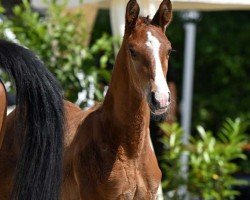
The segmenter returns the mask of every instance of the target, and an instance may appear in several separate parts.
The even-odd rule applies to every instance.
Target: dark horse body
[[[33,82],[28,82],[29,91],[20,90],[19,84],[26,84],[18,81],[18,78],[25,82],[26,76],[15,77],[16,63],[2,61],[7,59],[6,48],[12,48],[23,51],[16,56],[26,64],[28,59],[37,61],[34,55],[28,57],[24,55],[26,49],[3,41],[0,42],[0,65],[13,76],[17,86],[18,100],[17,110],[5,118],[6,103],[0,104],[0,129],[0,139],[4,137],[3,143],[0,152],[0,200],[6,200],[11,198],[24,200],[33,199],[45,200],[56,199],[71,200],[80,199],[84,200],[143,199],[156,199],[157,193],[161,178],[161,173],[158,166],[157,161],[150,144],[149,127],[150,113],[158,117],[164,115],[170,102],[169,91],[165,79],[168,66],[168,52],[171,51],[171,46],[164,33],[166,27],[170,22],[172,15],[171,4],[169,0],[164,0],[152,21],[147,18],[139,18],[139,6],[135,0],[130,0],[127,7],[126,16],[126,29],[123,43],[117,57],[109,89],[103,104],[95,107],[85,112],[70,102],[62,101],[60,90],[53,78],[44,71],[33,71],[36,65],[24,72],[27,76],[32,75],[38,82],[45,81],[45,85],[38,86]],[[63,133],[64,135],[64,143],[63,160],[60,153]],[[0,86],[0,99],[6,99],[4,89]],[[41,94],[32,95],[32,91],[41,90],[46,92]],[[61,173],[62,160],[63,162],[63,173]],[[38,102],[34,106],[33,98]],[[65,124],[61,119],[64,114]],[[23,127],[20,121],[27,125]],[[31,122],[37,124],[34,128]],[[52,107],[47,108],[45,103]],[[42,119],[36,116],[43,115]],[[40,102],[36,97],[41,97]],[[39,125],[39,120],[43,121]],[[12,67],[3,67],[7,65]],[[54,112],[46,112],[50,110]],[[32,118],[35,114],[36,118]]]

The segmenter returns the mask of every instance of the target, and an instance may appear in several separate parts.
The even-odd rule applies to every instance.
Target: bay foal
[[[170,93],[165,79],[168,67],[168,62],[171,46],[164,32],[172,18],[172,9],[170,0],[163,1],[153,19],[139,17],[139,6],[135,0],[130,0],[127,6],[125,34],[121,48],[117,56],[110,85],[104,103],[85,112],[69,102],[64,101],[65,124],[63,176],[60,197],[56,197],[55,193],[46,198],[42,198],[44,191],[34,187],[35,192],[31,191],[34,196],[29,197],[27,192],[25,198],[20,197],[23,191],[18,191],[14,199],[43,199],[84,200],[143,199],[147,200],[156,199],[156,195],[161,179],[161,173],[158,166],[157,161],[150,144],[149,126],[150,114],[157,118],[165,118],[170,102]],[[4,141],[0,153],[0,200],[10,199],[11,189],[21,188],[19,184],[13,184],[13,179],[20,149],[22,145],[18,142],[17,135],[23,135],[15,123],[18,119],[13,112],[7,119]],[[37,180],[44,184],[43,180],[32,177]],[[46,175],[46,171],[42,172]]]
[[[149,125],[150,117],[150,113],[158,118],[164,116],[170,103],[170,95],[166,80],[166,76],[168,65],[169,54],[171,51],[171,46],[164,32],[172,17],[172,12],[170,0],[163,1],[153,20],[146,18],[139,17],[139,6],[135,0],[131,0],[127,5],[125,35],[119,52],[117,56],[116,61],[112,75],[112,79],[103,105],[90,112],[79,127],[77,133],[65,153],[65,178],[63,184],[63,191],[62,195],[63,199],[71,199],[71,193],[73,185],[76,192],[73,198],[90,199],[111,199],[146,199],[144,200],[156,199],[156,195],[161,179],[161,173],[158,166],[156,158],[150,145]]]

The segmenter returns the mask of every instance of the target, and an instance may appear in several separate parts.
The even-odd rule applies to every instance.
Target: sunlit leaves
[[[247,129],[248,124],[238,118],[235,120],[227,119],[223,124],[220,130],[217,134],[214,134],[210,131],[206,131],[202,126],[197,126],[198,136],[190,138],[188,146],[182,143],[183,131],[178,124],[169,125],[165,124],[161,125],[162,130],[166,133],[162,141],[165,148],[165,152],[162,158],[162,166],[168,176],[164,180],[163,185],[170,195],[168,199],[183,199],[184,197],[179,195],[178,190],[181,186],[186,185],[190,194],[205,200],[218,200],[233,199],[239,193],[233,189],[233,186],[245,184],[247,183],[233,177],[233,174],[239,170],[238,166],[234,162],[235,159],[245,159],[246,157],[242,149],[246,141],[245,132]],[[188,166],[189,170],[187,180],[181,172],[181,167],[180,160],[183,153],[186,153],[189,157],[189,162]]]
[[[0,23],[0,37],[7,37],[3,34],[4,30],[10,30],[21,44],[36,52],[50,70],[57,78],[64,89],[66,98],[74,102],[79,98],[79,93],[84,91],[86,93],[86,97],[77,102],[83,106],[85,106],[89,99],[93,100],[102,100],[104,87],[108,82],[110,78],[110,73],[107,69],[107,66],[114,63],[113,54],[113,40],[109,35],[104,35],[91,46],[87,46],[86,27],[86,23],[85,16],[81,9],[69,12],[66,7],[68,1],[66,0],[59,4],[55,1],[47,1],[48,7],[46,14],[43,18],[38,12],[32,10],[28,1],[24,0],[22,5],[14,7],[13,11],[14,15],[11,19],[4,17],[4,23]],[[84,78],[80,80],[78,74],[84,74]],[[5,12],[1,7],[0,12]],[[94,92],[94,96],[90,93]]]

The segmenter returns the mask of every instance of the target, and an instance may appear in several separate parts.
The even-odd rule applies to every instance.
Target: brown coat
[[[152,103],[148,96],[155,92],[156,88],[154,77],[155,71],[155,61],[153,55],[147,48],[146,42],[147,38],[147,32],[150,31],[161,44],[161,49],[159,49],[159,56],[162,68],[162,72],[166,76],[168,65],[168,56],[167,52],[171,50],[171,45],[164,33],[166,27],[170,22],[172,15],[171,4],[169,0],[164,0],[152,21],[146,18],[139,18],[139,6],[135,0],[130,0],[127,7],[126,16],[126,30],[123,43],[116,60],[109,89],[103,104],[94,107],[86,111],[83,111],[72,103],[64,101],[65,117],[64,154],[63,166],[64,176],[62,184],[61,199],[66,200],[103,200],[124,199],[129,200],[136,199],[151,200],[156,199],[156,195],[161,179],[161,173],[154,153],[150,145],[149,126],[150,112],[166,110],[157,104],[155,107],[150,106]],[[3,144],[0,150],[0,200],[6,200],[10,198],[11,189],[17,161],[21,146],[17,136],[22,136],[22,133],[15,124],[16,118],[14,111],[7,117],[5,135]],[[2,92],[0,110],[0,119],[5,118],[6,103],[2,105],[2,99],[6,92]],[[5,134],[1,132],[0,138]]]

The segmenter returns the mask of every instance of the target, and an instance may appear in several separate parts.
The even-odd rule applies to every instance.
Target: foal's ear
[[[170,0],[163,0],[163,1],[160,6],[153,19],[151,23],[154,25],[159,26],[162,28],[162,29],[164,33],[167,27],[170,23],[172,19],[172,5]]]
[[[131,31],[135,28],[136,22],[138,18],[140,10],[140,8],[136,0],[130,0],[127,5],[126,12],[126,23],[125,28],[127,33],[127,31]]]

